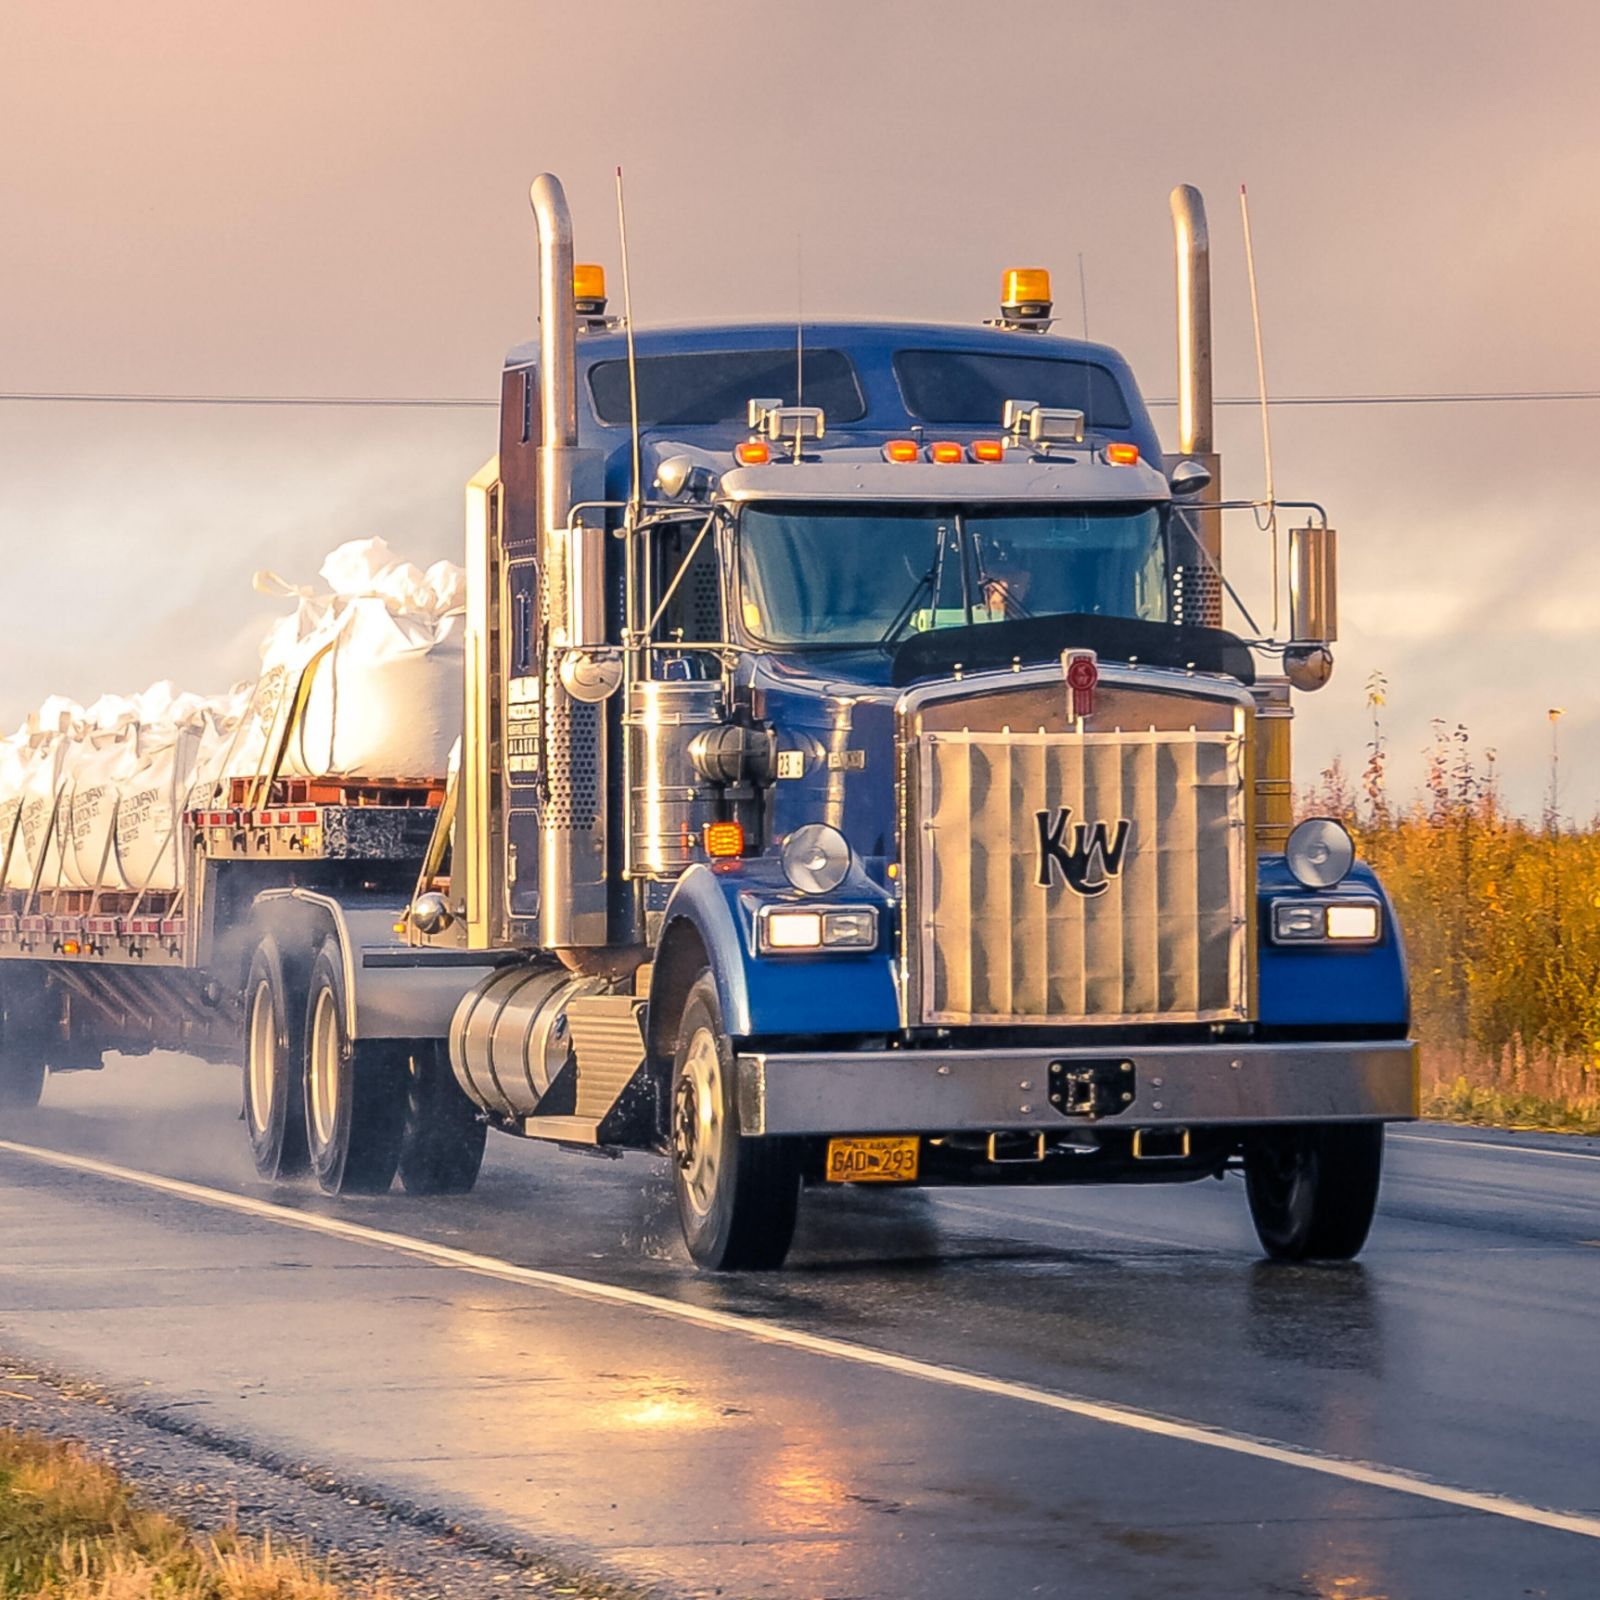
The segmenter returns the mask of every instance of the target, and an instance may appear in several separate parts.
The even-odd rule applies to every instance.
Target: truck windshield
[[[747,631],[766,643],[791,646],[888,646],[912,634],[991,621],[1069,614],[1090,614],[1160,622],[1168,620],[1164,508],[1145,505],[910,507],[749,505],[739,522],[740,612]]]

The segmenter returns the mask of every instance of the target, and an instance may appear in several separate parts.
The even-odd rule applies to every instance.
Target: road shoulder
[[[149,1503],[178,1518],[201,1535],[229,1530],[303,1543],[344,1584],[384,1580],[398,1600],[472,1600],[489,1592],[574,1597],[578,1600],[648,1600],[656,1593],[609,1582],[542,1552],[391,1498],[317,1468],[300,1466],[142,1405],[137,1399],[0,1351],[0,1425],[77,1443],[129,1480]]]

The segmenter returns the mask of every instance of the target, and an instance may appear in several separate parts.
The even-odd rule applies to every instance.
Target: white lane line
[[[1600,1152],[1566,1151],[1447,1136],[1406,1133],[1390,1131],[1387,1136],[1391,1141],[1424,1144],[1440,1149],[1467,1148],[1488,1150],[1503,1154],[1516,1154],[1592,1162],[1600,1161]]]
[[[634,1289],[571,1277],[336,1218],[299,1211],[250,1197],[87,1158],[0,1139],[0,1151],[66,1170],[91,1174],[285,1226],[392,1251],[487,1278],[534,1286],[563,1296],[632,1309],[773,1346],[792,1349],[949,1388],[1014,1401],[1141,1434],[1182,1442],[1483,1514],[1600,1540],[1600,1516],[1533,1505],[1500,1494],[1461,1487],[1406,1470],[1327,1454],[1304,1447],[950,1367]]]

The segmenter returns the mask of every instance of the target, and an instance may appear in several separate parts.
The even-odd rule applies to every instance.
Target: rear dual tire
[[[0,978],[0,1115],[32,1109],[39,1101],[46,1076],[44,1037],[36,1021],[37,1005],[42,996],[28,993],[35,985],[8,975]]]
[[[403,1189],[410,1195],[455,1195],[469,1193],[477,1181],[485,1149],[487,1125],[476,1105],[467,1098],[454,1077],[443,1041],[428,1040],[411,1045],[407,1065],[406,1116],[398,1172]]]
[[[350,1039],[346,984],[337,946],[330,940],[322,945],[311,967],[304,1035],[305,1085],[305,1130],[310,1166],[320,1188],[329,1195],[383,1193],[389,1189],[397,1171],[405,1133],[410,1046],[404,1041]]]
[[[254,951],[245,986],[243,1112],[256,1172],[269,1183],[292,1179],[310,1170],[325,1193],[383,1193],[398,1174],[406,1191],[414,1195],[464,1194],[474,1187],[484,1153],[486,1126],[455,1080],[440,1040],[350,1040],[344,971],[337,942],[329,939],[310,957],[267,936]],[[0,1107],[4,1107],[5,1057],[0,1044]]]
[[[306,981],[303,957],[297,962],[270,937],[263,940],[252,957],[245,990],[245,1039],[243,1083],[244,1118],[257,1174],[270,1183],[302,1174],[308,1166],[304,1113],[304,1040]]]

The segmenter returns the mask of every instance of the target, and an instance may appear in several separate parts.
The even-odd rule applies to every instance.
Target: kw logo
[[[1094,897],[1106,892],[1110,879],[1120,876],[1131,832],[1131,821],[1119,818],[1112,826],[1103,821],[1088,825],[1079,822],[1073,829],[1070,849],[1065,841],[1072,812],[1070,807],[1057,807],[1053,815],[1044,809],[1036,813],[1039,847],[1037,885],[1043,888],[1051,888],[1057,868],[1069,889],[1082,897]]]

